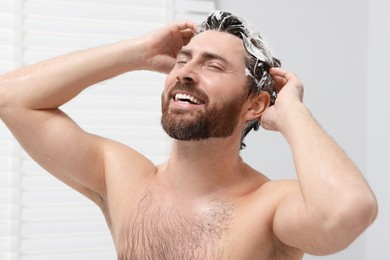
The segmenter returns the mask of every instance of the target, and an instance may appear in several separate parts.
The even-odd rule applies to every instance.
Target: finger
[[[188,29],[180,31],[182,38],[191,38],[195,35],[193,34],[196,32],[191,29]]]
[[[181,31],[189,29],[192,31],[195,31],[196,29],[196,25],[197,27],[196,23],[189,21],[183,21],[176,23],[177,28]]]
[[[272,77],[273,81],[273,88],[278,91],[280,91],[287,83],[288,82],[287,79],[281,76],[277,75],[273,75]]]
[[[279,91],[286,85],[288,81],[284,78],[279,76],[274,76],[273,79],[274,85],[273,87],[278,91]]]
[[[269,71],[272,76],[275,77],[280,77],[286,79],[287,81],[292,80],[298,80],[298,77],[293,73],[289,71],[285,70],[281,68],[272,67]]]
[[[273,77],[275,81],[276,78],[275,85],[277,86],[273,86],[277,89],[282,87],[288,83],[299,86],[303,85],[302,84],[299,78],[293,73],[289,71],[279,68],[272,68],[270,69],[270,73]]]
[[[196,31],[196,24],[190,21],[183,21],[176,24],[178,30],[180,31],[181,37],[183,41],[183,45],[187,45],[192,37],[193,37]]]

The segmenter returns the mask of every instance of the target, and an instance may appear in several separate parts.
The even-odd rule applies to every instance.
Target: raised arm
[[[194,28],[193,23],[183,22],[164,27],[138,38],[125,40],[114,44],[68,54],[16,70],[0,76],[0,116],[7,126],[27,152],[42,166],[58,178],[98,203],[104,198],[106,192],[104,170],[104,152],[108,141],[102,138],[87,133],[78,127],[59,107],[73,98],[89,86],[128,71],[142,69],[163,72],[168,72],[174,64],[176,53],[191,38]]]
[[[290,190],[277,206],[274,221],[274,232],[281,241],[290,246],[298,248],[308,253],[318,255],[330,254],[345,248],[372,223],[377,213],[376,199],[361,173],[345,153],[326,132],[322,129],[302,102],[303,94],[303,86],[295,75],[282,69],[273,68],[271,72],[281,90],[274,106],[270,107],[262,117],[261,122],[266,129],[278,131],[285,137],[291,149],[298,178],[298,187]]]

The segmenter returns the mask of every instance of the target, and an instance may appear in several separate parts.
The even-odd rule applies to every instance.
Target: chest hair
[[[229,259],[228,241],[227,237],[235,210],[233,204],[216,200],[212,202],[212,205],[200,213],[196,213],[187,207],[174,205],[174,203],[164,197],[163,193],[148,190],[141,196],[137,206],[129,212],[121,230],[118,245],[118,259],[123,260],[148,260],[154,259],[162,260],[191,259]]]

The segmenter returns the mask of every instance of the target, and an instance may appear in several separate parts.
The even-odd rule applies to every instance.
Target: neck
[[[245,165],[239,155],[240,147],[234,138],[212,138],[202,141],[182,141],[174,140],[169,160],[161,168],[162,176],[167,184],[170,188],[178,191],[182,194],[201,196],[221,192],[225,189],[237,183],[238,178],[242,177],[245,172]]]

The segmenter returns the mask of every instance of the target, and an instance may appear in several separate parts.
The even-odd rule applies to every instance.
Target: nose
[[[183,83],[196,83],[198,80],[198,73],[193,62],[190,61],[182,65],[178,68],[177,75],[178,80]]]

